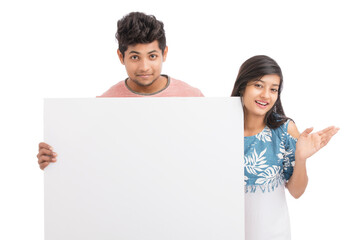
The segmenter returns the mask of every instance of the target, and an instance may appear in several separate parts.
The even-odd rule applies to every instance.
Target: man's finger
[[[55,162],[56,160],[56,158],[49,156],[44,155],[42,156],[38,159],[38,163],[41,164],[45,162]]]
[[[43,169],[49,165],[49,162],[44,162],[46,163],[39,164],[40,169],[43,170],[45,170]]]
[[[43,148],[39,150],[38,157],[41,157],[42,155],[55,156],[56,156],[56,153],[50,150]]]
[[[40,142],[39,145],[39,150],[43,148],[50,150],[53,150],[53,148],[49,145],[43,142]]]

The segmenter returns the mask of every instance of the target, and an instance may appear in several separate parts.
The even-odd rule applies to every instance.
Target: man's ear
[[[163,53],[163,62],[165,62],[167,57],[168,50],[168,46],[166,46]]]
[[[121,53],[119,49],[118,48],[117,53],[121,63],[124,65],[124,57],[122,53]]]

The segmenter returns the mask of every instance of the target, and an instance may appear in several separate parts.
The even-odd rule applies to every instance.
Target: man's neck
[[[125,83],[129,89],[130,90],[135,93],[138,93],[148,95],[156,94],[164,89],[168,86],[168,76],[164,75],[160,75],[159,78],[154,81],[151,85],[147,86],[143,86],[139,85],[130,79],[126,79]]]

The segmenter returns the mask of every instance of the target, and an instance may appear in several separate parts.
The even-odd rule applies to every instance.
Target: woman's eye
[[[272,92],[277,93],[278,91],[278,89],[272,89],[271,88]]]
[[[255,84],[255,87],[260,88],[263,86],[260,84]]]

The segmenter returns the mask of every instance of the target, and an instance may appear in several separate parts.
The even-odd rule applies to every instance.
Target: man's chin
[[[154,82],[154,80],[150,81],[132,81],[137,85],[143,87],[150,87]]]

